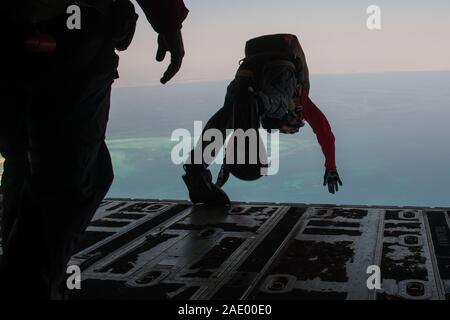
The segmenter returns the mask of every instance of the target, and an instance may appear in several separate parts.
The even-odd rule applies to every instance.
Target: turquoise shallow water
[[[243,182],[232,177],[224,188],[233,200],[252,201],[291,202],[383,205],[450,206],[450,127],[448,123],[450,118],[450,72],[420,72],[414,73],[400,73],[318,76],[312,78],[311,97],[328,117],[336,137],[337,165],[345,185],[337,195],[329,195],[322,185],[323,167],[323,157],[311,129],[307,126],[294,136],[281,136],[280,147],[280,172],[276,175],[263,178],[255,182]],[[170,157],[171,148],[177,143],[170,140],[171,132],[179,127],[193,131],[193,120],[206,120],[222,105],[227,82],[217,82],[114,89],[108,135],[108,145],[111,151],[115,169],[115,181],[109,193],[111,197],[156,198],[187,199],[187,192],[181,179],[182,168],[172,163]],[[212,171],[217,172],[218,167],[214,166]]]

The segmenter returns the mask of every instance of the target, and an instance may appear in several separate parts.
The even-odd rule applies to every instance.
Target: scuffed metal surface
[[[82,268],[82,290],[72,292],[72,299],[333,299],[413,299],[450,299],[450,210],[443,208],[407,208],[260,203],[235,203],[229,208],[194,206],[187,202],[177,201],[107,199],[98,210],[71,262]],[[372,290],[367,287],[367,268],[374,265],[381,267],[381,290]]]

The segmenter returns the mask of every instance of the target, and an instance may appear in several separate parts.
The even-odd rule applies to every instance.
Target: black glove
[[[165,72],[163,76],[160,80],[162,84],[166,83],[178,72],[181,67],[183,58],[185,54],[182,35],[181,31],[173,33],[161,34],[158,35],[158,48],[156,56],[156,60],[159,62],[163,61],[167,52],[170,52],[171,56],[171,60],[170,64]]]
[[[326,186],[328,183],[328,188],[329,192],[333,194],[339,190],[338,185],[338,183],[341,187],[343,185],[338,173],[336,170],[328,170],[328,168],[325,172],[323,186]]]

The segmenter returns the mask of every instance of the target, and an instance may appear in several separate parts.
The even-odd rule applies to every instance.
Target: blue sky
[[[312,74],[332,74],[393,71],[450,70],[450,41],[448,35],[450,28],[450,0],[411,0],[382,1],[346,0],[339,1],[325,0],[305,1],[283,0],[272,1],[264,0],[185,0],[186,5],[191,11],[184,25],[183,31],[185,40],[186,56],[183,67],[175,82],[184,82],[229,79],[234,75],[238,60],[242,58],[245,41],[252,37],[269,33],[288,32],[297,34],[303,44]],[[117,85],[149,84],[157,83],[166,64],[160,65],[153,60],[156,49],[156,35],[139,9],[140,18],[135,38],[129,50],[121,54],[121,79]],[[366,27],[367,7],[374,4],[381,8],[382,30],[370,32]]]

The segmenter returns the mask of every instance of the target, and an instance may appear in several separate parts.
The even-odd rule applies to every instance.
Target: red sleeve
[[[306,94],[302,94],[301,98],[301,102],[303,107],[303,114],[304,118],[311,126],[313,131],[316,135],[319,143],[321,145],[322,151],[325,157],[325,165],[326,169],[331,170],[336,170],[335,157],[335,138],[332,131],[329,123],[326,117],[321,111],[310,99]]]
[[[153,28],[158,33],[166,33],[179,31],[182,27],[182,23],[185,19],[189,11],[185,6],[183,0],[136,0],[142,9]]]

